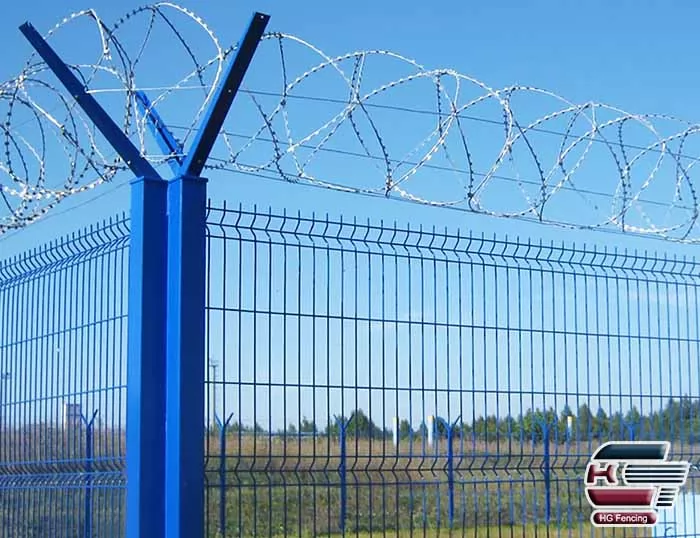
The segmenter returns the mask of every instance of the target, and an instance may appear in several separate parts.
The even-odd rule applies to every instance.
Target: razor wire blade
[[[209,165],[208,176],[230,173],[308,184],[344,192],[398,198],[421,204],[449,207],[500,217],[529,219],[570,228],[612,229],[692,243],[700,240],[696,226],[698,210],[694,168],[700,154],[699,125],[668,116],[631,114],[613,106],[592,102],[576,104],[550,91],[520,84],[498,89],[452,69],[430,69],[411,59],[389,51],[369,50],[331,56],[301,38],[286,34],[267,33],[233,110],[235,127],[225,126]],[[135,9],[110,25],[90,9],[70,15],[46,34],[80,77],[150,161],[157,167],[179,156],[163,154],[149,136],[149,112],[138,107],[137,93],[147,92],[151,105],[174,123],[168,125],[183,148],[194,134],[235,46],[224,47],[214,31],[197,13],[165,1]],[[110,181],[127,168],[37,56],[32,55],[18,76],[1,85],[3,154],[0,158],[0,232],[23,227],[51,211],[62,200]]]

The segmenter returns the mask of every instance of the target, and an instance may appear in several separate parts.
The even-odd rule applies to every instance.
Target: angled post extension
[[[269,20],[269,15],[255,13],[231,61],[189,152],[185,156],[180,144],[170,132],[143,92],[136,93],[137,99],[161,148],[173,157],[171,167],[176,176],[172,181],[164,181],[66,65],[28,22],[19,29],[138,178],[132,183],[129,307],[129,346],[127,417],[127,538],[204,538],[204,412],[206,241],[206,180],[200,176]]]
[[[127,426],[126,456],[127,494],[127,510],[126,532],[129,537],[145,536],[164,537],[164,491],[165,469],[163,456],[165,449],[165,344],[167,289],[167,184],[57,54],[30,23],[25,23],[20,28],[21,32],[137,177],[132,183],[131,198],[128,301]]]

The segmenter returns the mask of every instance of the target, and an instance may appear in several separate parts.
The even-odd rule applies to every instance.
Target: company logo
[[[672,508],[678,496],[680,489],[686,482],[690,467],[689,462],[669,461],[670,442],[631,441],[629,442],[609,442],[600,446],[590,459],[584,476],[586,496],[593,509],[591,521],[595,527],[652,527],[657,523],[659,510]]]

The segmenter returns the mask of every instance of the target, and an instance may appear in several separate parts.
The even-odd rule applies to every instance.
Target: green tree
[[[491,415],[486,418],[486,435],[488,440],[495,440],[499,431],[499,420],[495,415]]]
[[[473,424],[473,431],[476,439],[482,440],[486,438],[487,428],[486,420],[482,417],[478,417]]]
[[[382,438],[384,433],[382,429],[376,426],[372,420],[366,415],[362,409],[357,409],[352,415],[346,427],[346,433],[349,437],[370,438]]]
[[[693,404],[692,399],[687,396],[683,396],[680,400],[679,404],[681,420],[685,423],[690,420],[693,416],[693,412],[694,408]]]
[[[299,432],[303,434],[317,434],[317,428],[315,422],[304,417],[301,422],[299,428]]]
[[[381,438],[385,435],[385,431],[374,424],[374,422],[365,414],[363,410],[359,409],[352,413],[350,417],[341,416],[331,419],[326,429],[326,434],[330,436],[338,436],[340,432],[339,422],[345,425],[345,433],[347,437],[369,438],[367,437]]]
[[[535,429],[535,423],[537,418],[534,410],[528,408],[528,411],[523,415],[521,417],[522,438],[528,440],[532,440]]]
[[[434,434],[436,439],[446,438],[447,434],[447,430],[445,425],[441,419],[435,418],[434,423],[434,427],[435,429]]]
[[[459,428],[460,436],[470,437],[473,432],[473,430],[472,425],[466,422],[462,421],[460,425],[459,423]]]
[[[534,410],[530,409],[522,418],[521,422],[523,430],[523,439],[532,442],[541,442],[544,437],[544,432],[543,428],[545,423],[548,423],[550,427],[556,423],[556,415],[553,410],[543,411],[538,408]]]
[[[253,426],[253,427],[247,430],[255,433],[264,433],[266,430],[256,421]]]
[[[629,438],[624,426],[624,417],[622,413],[618,411],[610,417],[610,423],[609,434],[611,439],[622,440]]]
[[[644,426],[644,432],[649,439],[658,439],[662,435],[661,433],[663,430],[663,418],[662,414],[657,411],[652,411],[646,418]]]
[[[574,436],[583,441],[601,441],[629,439],[628,424],[636,424],[635,435],[637,439],[678,439],[681,434],[692,442],[700,441],[700,400],[685,396],[677,400],[669,399],[663,409],[642,414],[637,407],[611,413],[600,406],[594,417],[587,403],[581,404],[574,418]],[[495,440],[497,436],[530,442],[543,442],[542,424],[547,423],[550,428],[550,439],[562,442],[566,439],[567,417],[572,414],[571,408],[566,404],[558,414],[552,407],[545,410],[529,408],[517,417],[510,416],[500,417],[493,415],[476,417],[470,422],[464,421],[455,428],[454,436],[467,434],[474,440]],[[391,432],[376,425],[362,410],[358,409],[348,418],[344,418],[348,436],[377,437],[390,436]],[[399,423],[399,437],[405,439],[410,436],[412,427],[406,419]],[[413,435],[420,439],[428,436],[426,424],[422,422]],[[327,434],[338,436],[338,427],[332,418],[326,429]],[[316,430],[312,422],[304,419],[299,430],[311,432]],[[446,430],[440,421],[435,422],[435,431],[438,436],[444,436]],[[231,430],[240,429],[251,430],[233,423]]]
[[[700,416],[696,415],[689,420],[689,426],[688,430],[690,442],[697,443],[700,438]]]
[[[576,419],[578,430],[582,439],[588,439],[592,437],[592,433],[594,430],[594,417],[589,407],[585,402],[579,406]]]
[[[568,404],[565,404],[560,414],[559,420],[557,424],[557,431],[558,439],[562,442],[566,441],[568,433],[567,431],[568,427],[568,417],[573,416],[573,412]],[[575,438],[575,431],[570,432],[571,438]],[[574,423],[571,427],[575,427]]]
[[[610,429],[610,422],[608,417],[606,413],[601,406],[599,407],[594,420],[593,439],[602,439],[608,436]]]
[[[400,422],[399,427],[399,439],[409,439],[413,432],[410,424],[408,420],[405,419]]]
[[[668,401],[665,409],[664,410],[663,431],[660,433],[669,440],[677,438],[682,417],[681,403],[671,398]]]
[[[514,438],[518,436],[518,423],[512,416],[508,416],[500,421],[499,428],[502,436],[509,438]]]
[[[342,416],[337,416],[329,419],[329,421],[325,430],[325,435],[332,437],[338,437],[340,432],[339,422],[345,424],[347,421],[346,417]]]
[[[632,406],[632,407],[628,412],[625,417],[625,422],[629,425],[635,425],[635,426],[640,424],[642,420],[642,416],[636,406]]]
[[[426,423],[422,421],[416,433],[416,437],[419,439],[423,439],[427,438],[428,429]]]

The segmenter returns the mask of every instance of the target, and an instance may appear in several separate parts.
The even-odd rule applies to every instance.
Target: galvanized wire
[[[609,229],[685,242],[697,242],[698,203],[693,169],[698,158],[697,125],[661,114],[637,114],[596,102],[574,103],[553,91],[520,84],[496,88],[474,77],[449,68],[430,68],[392,51],[369,50],[331,56],[298,36],[275,32],[266,35],[254,62],[265,76],[256,75],[255,65],[246,78],[245,99],[236,100],[236,128],[225,130],[209,165],[209,176],[216,170],[273,175],[278,178],[346,192],[401,198],[422,204],[451,207],[507,218],[529,219],[570,228]],[[134,10],[110,25],[91,9],[71,15],[49,33],[52,41],[69,32],[73,41],[84,35],[86,46],[70,62],[80,72],[90,92],[99,96],[148,159],[159,164],[172,158],[149,141],[147,117],[135,105],[135,91],[144,90],[186,148],[222,74],[225,60],[237,46],[223,46],[214,30],[194,12],[165,1]],[[0,215],[0,231],[30,223],[66,197],[97,186],[125,168],[73,102],[56,85],[45,65],[32,56],[19,76],[0,86],[0,99],[6,107],[5,144],[0,191],[5,207]],[[163,64],[161,51],[168,49],[169,61]]]

